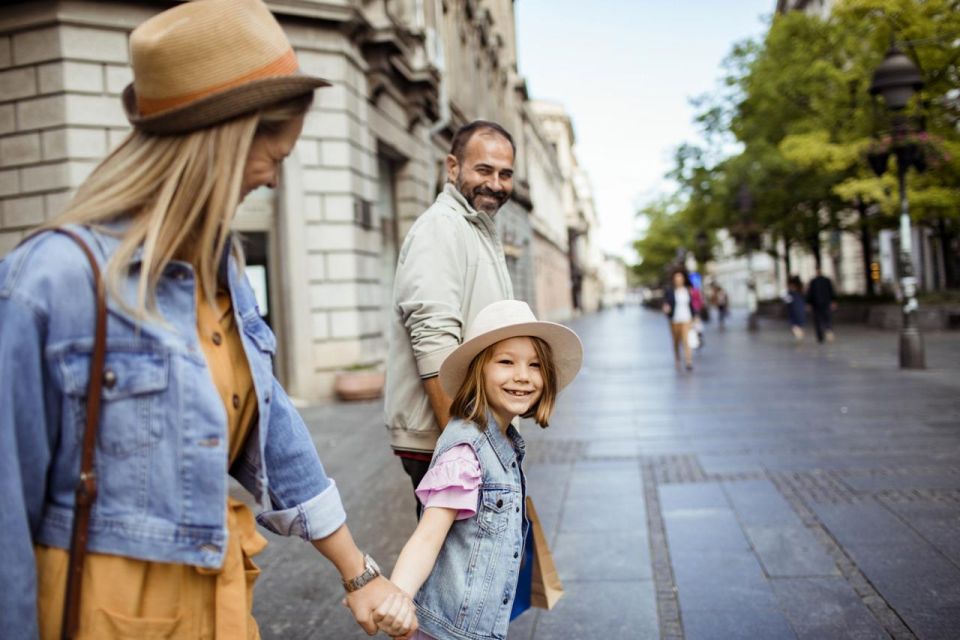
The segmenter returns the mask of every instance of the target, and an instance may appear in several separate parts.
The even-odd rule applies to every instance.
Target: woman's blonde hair
[[[481,428],[486,428],[489,405],[485,390],[483,368],[492,358],[497,344],[486,348],[472,360],[463,382],[453,400],[451,407],[451,416],[473,422]],[[539,338],[530,336],[539,363],[543,386],[541,397],[523,418],[532,418],[542,428],[547,428],[554,408],[557,395],[557,371],[551,347],[547,342]]]
[[[120,245],[107,264],[104,277],[107,290],[124,309],[142,321],[156,315],[156,289],[165,268],[173,258],[189,259],[196,265],[201,286],[211,301],[216,294],[218,266],[230,234],[230,222],[239,204],[243,175],[249,150],[256,134],[274,134],[286,122],[307,112],[314,98],[311,93],[211,127],[180,135],[153,135],[135,130],[99,164],[79,188],[64,212],[44,226],[49,228],[71,224],[98,226],[125,219],[129,224],[121,233]],[[122,293],[122,285],[127,278],[130,260],[141,246],[143,251],[134,306],[129,305]],[[242,253],[235,247],[237,257],[242,260]]]

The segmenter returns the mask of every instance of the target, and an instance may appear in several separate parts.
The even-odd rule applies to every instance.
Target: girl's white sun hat
[[[525,302],[514,300],[505,300],[490,304],[479,312],[466,330],[463,343],[446,357],[440,368],[439,377],[441,384],[448,395],[455,396],[463,382],[473,359],[489,346],[510,338],[525,336],[540,338],[550,345],[554,358],[557,374],[557,392],[571,382],[581,368],[583,357],[582,343],[576,333],[564,326],[556,323],[537,320],[529,306]]]

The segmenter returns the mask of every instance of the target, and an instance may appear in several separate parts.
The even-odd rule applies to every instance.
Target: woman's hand
[[[418,628],[414,602],[406,593],[393,593],[382,602],[373,613],[373,620],[381,631],[398,640],[407,640]]]

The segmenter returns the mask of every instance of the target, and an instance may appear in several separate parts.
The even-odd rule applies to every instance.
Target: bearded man
[[[460,344],[465,328],[481,309],[493,302],[513,298],[513,288],[493,217],[511,196],[515,147],[511,134],[494,122],[477,120],[460,128],[453,138],[451,149],[446,159],[447,183],[432,206],[419,217],[406,236],[399,255],[392,308],[385,403],[386,424],[394,451],[416,488],[428,469],[436,441],[449,420],[451,400],[442,389],[437,376],[442,360]],[[417,500],[418,518],[423,506]]]

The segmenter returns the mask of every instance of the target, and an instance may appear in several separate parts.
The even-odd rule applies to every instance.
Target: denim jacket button
[[[112,389],[116,385],[117,381],[117,376],[115,372],[111,369],[105,369],[103,376],[103,383],[104,387],[108,389]]]
[[[497,508],[501,508],[503,506],[503,502],[502,499],[500,500],[498,500],[496,504]]]
[[[511,466],[515,468],[517,465],[515,461],[513,462],[512,462]]]
[[[211,437],[199,441],[198,444],[205,447],[217,447],[221,440],[217,437]]]
[[[218,545],[211,543],[205,543],[199,546],[201,550],[207,552],[216,553],[220,552],[220,548]]]
[[[503,604],[505,605],[508,604],[509,600],[509,597],[505,597],[503,600]]]
[[[517,559],[519,557],[519,553],[517,552],[516,551],[513,555],[514,559]]]

